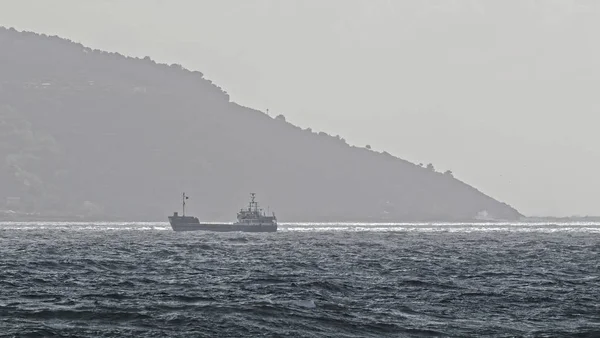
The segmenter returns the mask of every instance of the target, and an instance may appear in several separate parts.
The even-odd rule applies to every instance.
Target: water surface
[[[155,337],[239,337],[243,336],[290,337],[462,337],[469,336],[600,337],[600,223],[579,223],[375,224],[282,224],[280,232],[259,234],[194,232],[174,233],[166,223],[66,223],[48,222],[14,223],[4,222],[0,227],[0,336]]]

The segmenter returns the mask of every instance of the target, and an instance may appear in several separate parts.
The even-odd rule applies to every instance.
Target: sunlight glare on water
[[[280,223],[278,231],[297,232],[365,232],[369,231],[378,232],[502,232],[539,232],[543,233],[562,232],[577,232],[600,233],[600,223],[594,222],[566,222],[562,223],[540,222],[517,222],[513,223],[503,222],[485,222],[463,223],[438,222],[402,223],[324,223],[307,222],[303,223]],[[0,222],[0,230],[59,230],[82,231],[127,231],[131,230],[146,231],[157,231],[172,230],[168,222]]]

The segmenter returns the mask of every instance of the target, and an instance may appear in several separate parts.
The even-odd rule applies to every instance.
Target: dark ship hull
[[[193,217],[171,217],[169,219],[171,226],[174,231],[200,231],[223,232],[277,232],[277,224],[257,224],[253,225],[229,223],[200,223],[197,221],[188,219]]]

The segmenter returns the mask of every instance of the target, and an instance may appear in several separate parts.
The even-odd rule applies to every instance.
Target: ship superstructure
[[[237,219],[238,221],[233,224],[244,225],[266,225],[277,224],[276,215],[273,212],[272,216],[268,216],[265,214],[263,209],[259,209],[258,204],[255,200],[255,193],[251,193],[251,200],[247,209],[241,209],[237,214]]]

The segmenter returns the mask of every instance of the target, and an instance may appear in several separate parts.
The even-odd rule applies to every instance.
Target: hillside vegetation
[[[285,121],[283,115],[276,118],[232,102],[225,91],[204,77],[202,73],[189,71],[178,65],[157,64],[149,58],[139,59],[92,49],[64,39],[0,28],[0,208],[51,216],[79,215],[104,219],[165,220],[167,215],[179,209],[180,195],[184,191],[190,195],[188,210],[206,220],[232,220],[238,208],[246,204],[249,192],[256,192],[259,202],[276,212],[280,221],[365,221],[470,220],[485,211],[492,218],[515,219],[521,216],[515,209],[484,194],[446,173],[439,173],[387,154],[348,145],[344,139],[300,128]]]

